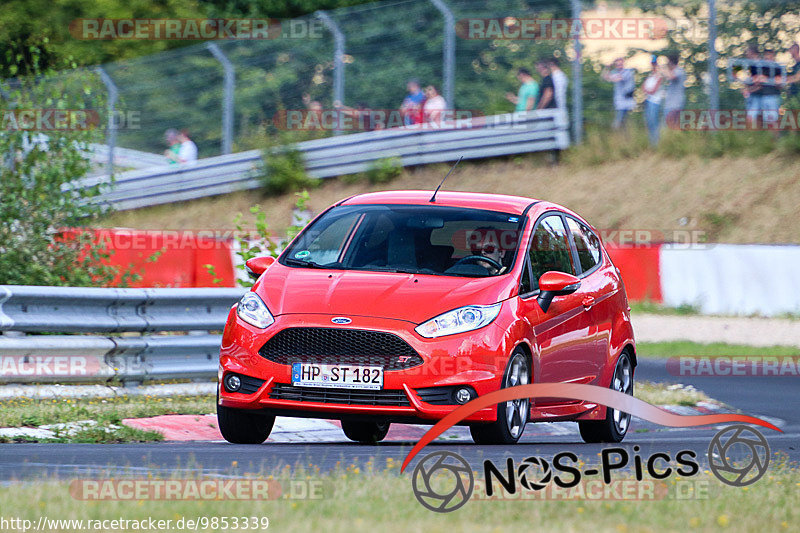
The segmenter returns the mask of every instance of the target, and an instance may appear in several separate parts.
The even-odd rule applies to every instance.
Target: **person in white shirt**
[[[634,109],[636,103],[634,98],[635,84],[635,70],[625,68],[625,59],[621,57],[617,57],[613,63],[612,68],[605,67],[601,74],[603,79],[614,84],[613,100],[615,111],[616,111],[613,126],[615,130],[626,127],[628,114]]]
[[[430,85],[425,88],[424,92],[426,99],[423,108],[424,123],[429,123],[440,124],[444,119],[444,113],[447,108],[447,104],[444,98],[441,96],[433,85]]]
[[[186,130],[182,130],[178,136],[178,140],[180,143],[180,147],[177,154],[177,162],[192,165],[196,163],[198,158],[198,150],[196,144],[190,139]]]
[[[170,163],[195,164],[198,158],[198,150],[196,144],[190,139],[186,130],[179,132],[173,129],[169,129],[165,134],[168,143],[171,147],[165,151],[165,155],[170,161]]]
[[[553,82],[556,108],[561,109],[565,114],[568,114],[567,101],[567,91],[569,82],[565,73],[561,70],[558,58],[553,57],[548,60],[548,64]]]
[[[645,94],[644,113],[644,117],[651,146],[655,147],[658,143],[660,135],[660,112],[665,93],[664,84],[664,79],[658,65],[657,56],[653,54],[651,62],[651,72],[642,84],[642,88]]]

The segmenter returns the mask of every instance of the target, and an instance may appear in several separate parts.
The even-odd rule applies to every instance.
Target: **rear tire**
[[[530,403],[528,398],[499,403],[497,407],[497,421],[486,424],[470,424],[470,432],[475,444],[513,444],[517,442],[523,433],[530,414]],[[507,388],[519,385],[526,385],[530,383],[530,364],[526,355],[522,349],[516,348],[512,354],[504,374],[501,388]]]
[[[275,416],[267,416],[241,409],[232,408],[223,406],[218,403],[217,408],[218,425],[223,438],[230,443],[239,444],[261,444],[267,439],[274,425]]]
[[[606,408],[606,419],[595,421],[578,421],[581,436],[585,443],[620,443],[624,438],[630,425],[631,415],[611,408]],[[633,396],[633,377],[634,373],[631,358],[627,352],[623,352],[618,359],[611,382],[610,388]]]
[[[350,440],[364,444],[375,444],[385,438],[390,428],[390,422],[377,423],[373,422],[342,421],[342,428],[345,435]]]

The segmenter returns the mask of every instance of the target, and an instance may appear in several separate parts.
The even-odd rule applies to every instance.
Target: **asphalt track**
[[[389,442],[371,446],[350,443],[343,437],[340,443],[269,443],[261,445],[235,445],[213,442],[126,444],[0,444],[0,482],[47,477],[99,477],[125,475],[170,475],[183,472],[224,477],[249,473],[268,473],[288,465],[317,466],[323,471],[356,463],[363,464],[372,459],[375,466],[381,469],[390,457],[400,464],[416,442]],[[678,379],[668,373],[665,360],[642,360],[637,368],[635,379],[690,384],[746,414],[767,418],[781,427],[783,434],[760,427],[774,453],[784,454],[792,461],[800,462],[800,377],[682,377]],[[601,449],[617,445],[587,445],[580,440],[575,423],[553,424],[559,431],[542,433],[540,424],[529,425],[520,443],[513,446],[479,446],[472,443],[463,427],[451,439],[430,444],[418,457],[430,451],[444,449],[458,453],[476,467],[485,459],[502,460],[509,456],[520,460],[532,455],[549,458],[560,452],[571,451],[589,463],[596,463]],[[710,441],[719,428],[710,427],[682,429],[662,428],[635,418],[631,429],[622,445],[632,456],[637,453],[644,458],[655,452],[664,452],[673,457],[681,450],[694,450],[703,466]]]

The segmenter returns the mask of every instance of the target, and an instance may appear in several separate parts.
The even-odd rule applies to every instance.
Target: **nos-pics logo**
[[[417,464],[412,475],[412,487],[415,497],[424,507],[435,512],[445,513],[455,511],[467,503],[472,495],[475,487],[474,473],[470,464],[458,454],[447,451],[436,451],[425,456]],[[766,473],[770,459],[770,448],[764,436],[758,431],[746,425],[732,425],[721,430],[712,439],[708,449],[708,462],[710,470],[720,481],[731,486],[742,487],[755,483]],[[572,477],[568,485],[577,484],[583,475],[602,475],[606,484],[611,482],[611,471],[626,468],[629,456],[623,448],[608,450],[618,455],[614,463],[609,458],[614,454],[604,454],[603,468],[581,471],[571,465],[561,464],[559,460],[554,460],[553,464],[541,457],[528,457],[513,469],[510,459],[506,482],[501,484],[505,489],[513,492],[511,476],[527,491],[539,491],[544,489],[563,472]],[[656,459],[663,459],[669,456],[657,452],[645,461],[634,455],[634,464],[639,481],[644,465],[651,477],[664,479],[673,473],[673,467],[668,467],[662,471],[655,471]],[[701,470],[695,460],[696,454],[689,449],[675,454],[683,468],[675,468],[674,472],[682,476],[694,476]],[[489,460],[484,462],[484,472],[500,473],[499,469]],[[556,456],[563,456],[577,461],[577,456],[569,451]],[[486,490],[491,490],[491,479],[485,479]]]

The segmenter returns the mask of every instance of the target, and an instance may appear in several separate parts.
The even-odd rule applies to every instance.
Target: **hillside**
[[[445,189],[515,194],[554,201],[576,210],[597,227],[604,230],[627,229],[661,230],[669,234],[676,230],[697,229],[705,232],[712,241],[737,243],[756,242],[779,243],[800,243],[800,164],[797,158],[772,154],[759,157],[701,159],[697,155],[674,160],[658,154],[647,153],[633,159],[615,161],[599,165],[563,164],[557,167],[549,167],[540,156],[481,162],[465,162],[448,180]],[[280,230],[289,223],[294,196],[264,197],[258,190],[231,195],[114,214],[103,221],[101,225],[145,229],[231,229],[236,212],[248,214],[250,206],[259,203],[266,212],[270,228]],[[325,180],[321,187],[310,190],[310,207],[315,212],[340,199],[357,193],[385,189],[434,189],[448,168],[444,164],[403,170],[402,175],[390,183],[376,186],[366,182],[348,183],[339,179]]]

